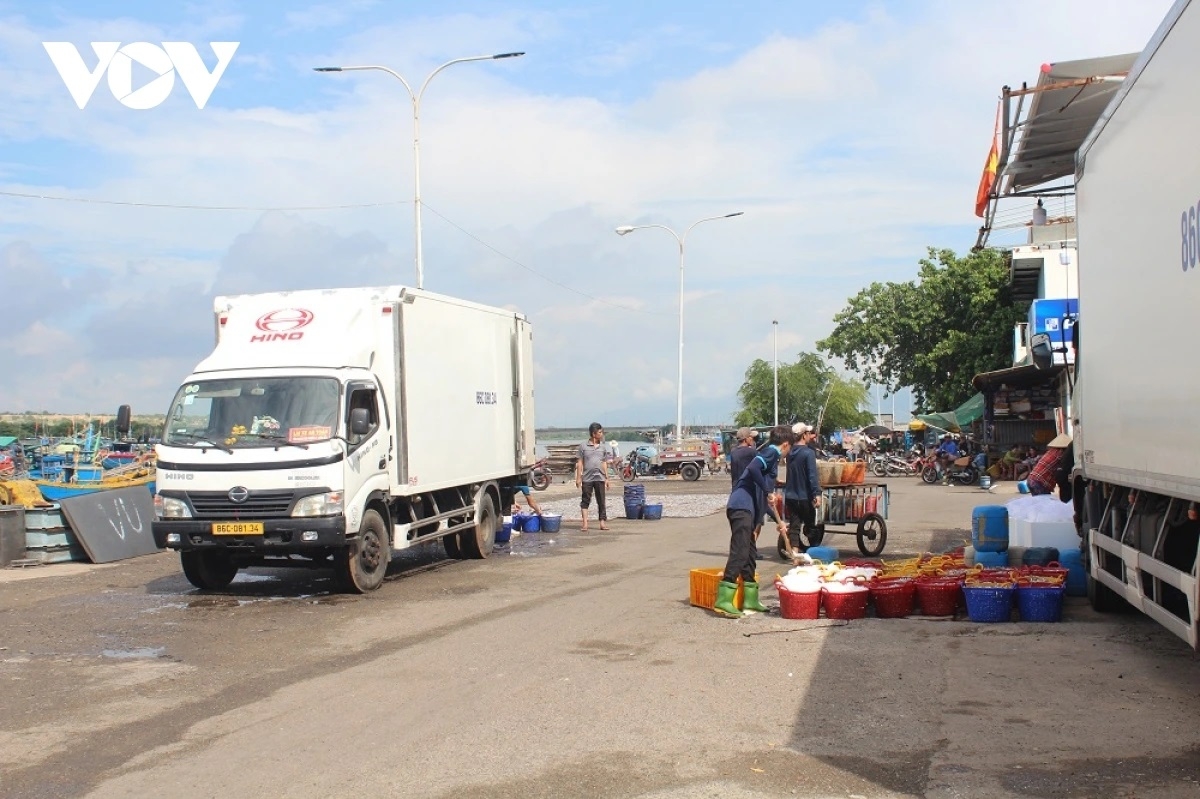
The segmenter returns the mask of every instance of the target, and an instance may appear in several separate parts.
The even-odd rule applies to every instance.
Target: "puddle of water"
[[[122,660],[141,659],[155,659],[161,657],[165,651],[166,647],[140,647],[129,649],[108,649],[102,650],[101,655],[106,658]]]
[[[143,610],[142,613],[157,613],[164,610],[183,609],[188,607],[188,603],[177,602],[179,603],[167,603],[156,607]]]
[[[244,572],[239,572],[235,577],[233,583],[253,583],[271,581],[277,581],[278,577],[269,575],[263,575],[249,574]]]
[[[186,603],[186,608],[206,608],[229,607],[234,607],[238,605],[238,601],[235,597],[213,596],[207,596],[194,599]]]

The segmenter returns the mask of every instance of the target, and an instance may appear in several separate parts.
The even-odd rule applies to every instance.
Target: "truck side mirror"
[[[365,408],[353,408],[350,412],[349,422],[351,434],[357,436],[369,434],[371,428],[370,411]]]
[[[1049,334],[1044,333],[1040,333],[1030,337],[1030,349],[1033,362],[1036,368],[1040,370],[1046,370],[1052,368],[1053,364],[1053,352],[1051,340]]]

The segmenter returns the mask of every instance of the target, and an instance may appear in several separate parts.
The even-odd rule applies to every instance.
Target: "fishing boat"
[[[153,453],[146,453],[134,461],[113,469],[106,469],[87,462],[59,465],[48,468],[44,458],[41,474],[30,474],[30,478],[46,501],[57,502],[67,498],[112,489],[144,485],[153,494],[156,489],[156,471]]]
[[[43,497],[49,502],[59,502],[64,499],[94,493],[100,491],[138,486],[146,486],[152,495],[156,489],[156,474],[152,471],[137,477],[117,476],[105,476],[98,480],[88,480],[60,481],[41,479],[32,480]]]

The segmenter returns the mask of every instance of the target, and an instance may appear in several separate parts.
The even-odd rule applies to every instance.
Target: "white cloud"
[[[714,60],[690,76],[667,80],[648,75],[641,95],[525,91],[520,61],[458,65],[435,78],[421,108],[426,288],[525,310],[535,322],[539,420],[558,425],[607,414],[606,423],[655,423],[673,419],[677,346],[678,252],[662,230],[616,237],[615,225],[661,223],[680,231],[700,217],[744,209],[746,216],[697,227],[687,240],[684,414],[713,421],[736,410],[735,392],[751,359],[772,357],[771,318],[780,319],[780,359],[814,347],[847,297],[873,279],[909,279],[927,244],[965,249],[973,242],[972,202],[1000,85],[1034,79],[1039,63],[1136,50],[1148,39],[1170,2],[933,3],[874,11],[803,36],[777,33],[741,52],[721,52],[719,30],[699,44]],[[199,113],[184,96],[151,113],[132,113],[110,100],[77,111],[39,46],[49,36],[83,42],[101,38],[163,40],[167,29],[126,20],[99,26],[76,18],[49,32],[12,16],[0,24],[0,141],[43,144],[87,163],[83,178],[59,167],[4,158],[5,190],[176,203],[267,207],[401,201],[386,207],[284,213],[192,211],[0,199],[0,266],[42,310],[71,297],[71,317],[23,308],[0,356],[0,409],[103,410],[120,401],[148,409],[165,406],[174,384],[210,344],[212,293],[412,280],[412,111],[402,86],[383,73],[315,74],[306,69],[318,63],[387,63],[416,79],[451,54],[495,51],[497,41],[531,49],[571,31],[574,15],[508,12],[488,16],[455,14],[407,19],[345,36],[324,55],[239,51],[259,76],[303,72],[305,103],[279,108],[266,85],[259,104],[232,110],[215,102]],[[572,68],[620,76],[631,63],[642,69],[646,41],[604,42]],[[303,30],[339,24],[343,6],[319,5],[292,14],[286,23]],[[241,19],[222,12],[194,22],[198,29],[235,31]],[[114,339],[96,333],[122,318],[138,319],[138,335]],[[67,373],[73,388],[47,392],[45,385]],[[63,351],[54,359],[34,339]]]

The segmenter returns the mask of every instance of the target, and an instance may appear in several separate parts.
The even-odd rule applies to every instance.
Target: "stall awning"
[[[918,414],[916,418],[924,424],[936,428],[953,432],[957,432],[969,426],[983,416],[985,408],[984,395],[980,393],[972,397],[953,411],[942,412],[927,414]]]
[[[1123,76],[1127,74],[1139,53],[1126,54],[1053,63],[1046,66],[1040,73],[1027,116],[1019,122],[1020,128],[1015,147],[1003,172],[1001,194],[1019,192],[1073,174],[1075,170],[1075,154],[1109,102],[1121,86]]]
[[[982,392],[991,393],[1003,386],[1012,389],[1028,388],[1053,382],[1065,367],[1059,363],[1048,369],[1039,369],[1033,363],[1005,369],[982,373],[975,375],[972,382],[974,386]]]

